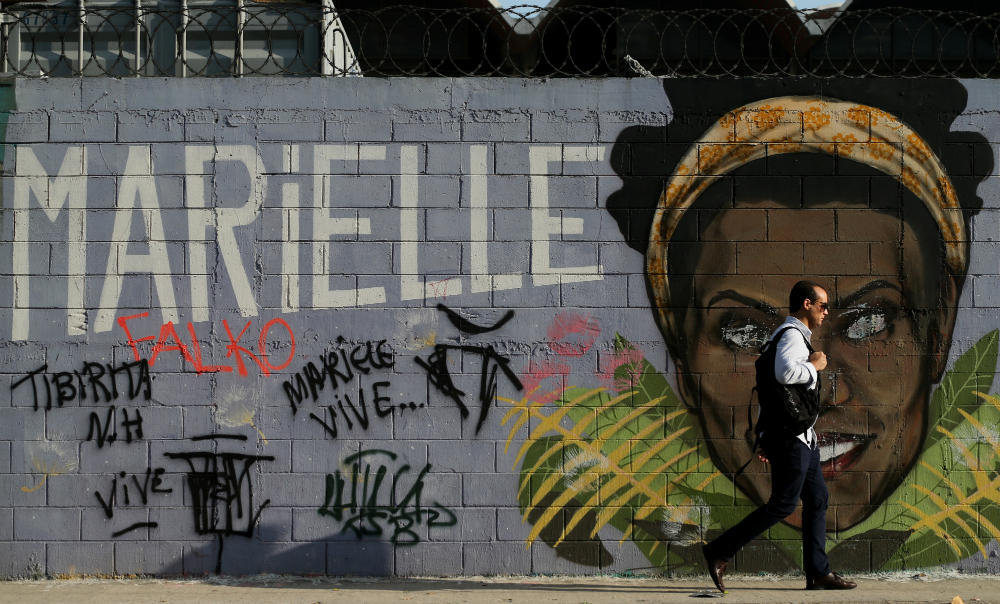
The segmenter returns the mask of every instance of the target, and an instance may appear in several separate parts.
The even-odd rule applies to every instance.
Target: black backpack
[[[776,333],[774,337],[762,346],[759,358],[755,361],[756,377],[756,385],[751,392],[751,403],[748,407],[748,431],[752,429],[755,435],[750,459],[734,475],[733,480],[742,473],[752,460],[760,442],[760,435],[766,431],[770,434],[776,433],[793,438],[812,427],[819,415],[820,401],[819,393],[821,385],[818,374],[816,387],[808,390],[805,384],[787,385],[779,383],[774,372],[778,343],[787,331],[793,330],[804,337],[795,327],[789,326]],[[752,416],[752,399],[754,390],[757,392],[760,412],[756,425],[754,427]],[[811,355],[815,351],[806,338],[805,343]]]
[[[758,438],[763,431],[775,431],[790,437],[794,437],[808,430],[815,422],[819,415],[820,401],[819,393],[820,389],[819,376],[815,387],[808,390],[805,384],[786,385],[778,382],[774,372],[778,343],[787,331],[792,330],[802,336],[810,353],[815,352],[809,342],[796,328],[789,326],[781,330],[761,348],[761,356],[755,361],[756,375],[756,387],[760,409],[760,414],[754,431]],[[748,419],[752,410],[748,409]]]

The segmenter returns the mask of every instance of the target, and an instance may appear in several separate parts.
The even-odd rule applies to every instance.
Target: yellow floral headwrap
[[[780,154],[812,152],[840,156],[871,166],[895,178],[922,200],[939,226],[944,241],[946,262],[953,274],[965,274],[967,257],[964,219],[955,190],[940,161],[921,137],[895,116],[870,106],[816,97],[787,96],[768,99],[731,111],[706,131],[683,157],[663,191],[653,221],[647,253],[647,272],[652,288],[660,300],[670,300],[667,277],[668,245],[685,212],[715,180],[750,161]],[[661,304],[660,315],[665,327],[672,327],[670,313]]]

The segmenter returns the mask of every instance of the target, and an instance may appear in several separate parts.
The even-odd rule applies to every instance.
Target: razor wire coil
[[[76,8],[34,7],[0,10],[0,71],[13,75],[43,77],[370,76],[613,77],[617,76],[696,77],[754,76],[759,77],[959,77],[990,78],[1000,76],[1000,14],[982,15],[961,12],[894,9],[856,11],[734,10],[631,10],[588,7],[550,8],[523,6],[506,9],[391,7],[377,10],[335,9],[329,4],[268,4],[225,7],[216,5],[179,8],[125,6]]]

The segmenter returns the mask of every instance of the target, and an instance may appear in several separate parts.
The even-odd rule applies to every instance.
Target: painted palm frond
[[[510,405],[502,423],[510,428],[507,447],[518,446],[514,468],[520,463],[519,502],[524,519],[534,524],[527,540],[529,546],[551,525],[557,529],[549,545],[555,546],[585,526],[592,538],[607,525],[621,532],[621,540],[632,539],[653,565],[666,564],[676,554],[665,543],[692,544],[704,539],[706,529],[732,526],[750,503],[712,463],[694,421],[662,375],[619,335],[614,342],[619,362],[597,388],[572,387],[542,394],[535,389],[519,400],[502,399]],[[831,549],[854,540],[882,538],[889,549],[876,563],[887,568],[940,565],[962,559],[984,550],[989,541],[1000,536],[1000,396],[983,394],[991,389],[997,362],[998,332],[993,330],[960,357],[943,378],[930,403],[928,434],[921,456],[901,486],[865,522],[827,538]],[[780,547],[797,542],[797,531],[783,524],[772,529],[772,537]],[[801,563],[801,550],[793,545],[785,552]],[[514,441],[526,426],[528,434],[523,443]]]
[[[926,483],[914,483],[910,486],[918,495],[917,502],[900,501],[915,520],[910,528],[918,538],[934,535],[940,544],[936,549],[946,551],[925,550],[938,559],[945,558],[949,554],[955,560],[963,559],[978,552],[988,556],[986,545],[993,539],[1000,540],[1000,514],[997,510],[1000,503],[1000,443],[994,430],[987,425],[997,426],[1000,421],[1000,397],[974,392],[977,396],[988,403],[973,413],[956,409],[965,421],[957,426],[954,432],[939,424],[936,429],[942,436],[940,441],[950,458],[941,469],[924,460],[920,460],[919,473],[930,478]]]
[[[662,560],[667,555],[662,538],[688,542],[700,540],[711,519],[703,494],[723,493],[733,502],[732,484],[714,467],[701,443],[690,416],[661,374],[620,336],[615,340],[620,362],[604,380],[605,388],[569,388],[537,397],[537,388],[519,400],[501,399],[511,405],[502,422],[510,427],[508,449],[524,426],[529,426],[529,434],[516,453],[515,468],[521,463],[519,499],[524,520],[536,515],[526,544],[530,546],[556,517],[562,521],[562,530],[552,545],[557,546],[589,517],[590,537],[609,524],[622,532],[622,540],[635,539],[650,559]],[[538,401],[554,401],[554,406]]]

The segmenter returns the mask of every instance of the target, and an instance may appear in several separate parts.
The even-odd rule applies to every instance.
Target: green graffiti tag
[[[374,449],[354,454],[344,459],[344,467],[350,467],[350,475],[346,478],[339,469],[333,474],[327,474],[324,503],[318,510],[319,515],[329,517],[342,524],[341,533],[353,532],[358,540],[391,533],[391,542],[400,545],[415,545],[422,540],[415,528],[421,525],[429,527],[450,527],[458,524],[454,512],[436,502],[424,507],[422,503],[424,480],[432,466],[429,462],[412,478],[412,483],[402,496],[400,491],[412,475],[410,465],[404,463],[392,472],[385,462],[397,462],[398,455],[389,451]]]

